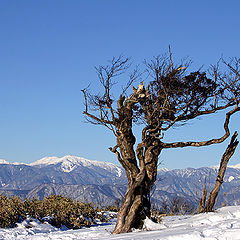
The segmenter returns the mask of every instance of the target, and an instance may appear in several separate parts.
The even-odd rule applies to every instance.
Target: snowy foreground
[[[46,223],[42,224],[36,221],[30,223],[25,221],[13,229],[0,229],[0,239],[36,239],[40,240],[49,239],[63,240],[80,239],[127,239],[135,240],[144,239],[149,240],[153,239],[168,240],[194,240],[203,239],[212,240],[210,239],[219,240],[240,240],[240,206],[233,206],[229,207],[226,207],[219,209],[214,213],[202,214],[190,216],[173,216],[164,218],[161,224],[156,224],[149,220],[145,221],[145,231],[137,231],[130,233],[118,235],[111,235],[115,223],[76,230],[57,229]],[[33,226],[30,228],[26,228],[29,224]]]

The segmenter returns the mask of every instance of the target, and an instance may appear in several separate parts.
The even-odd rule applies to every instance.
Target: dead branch
[[[224,125],[225,134],[222,137],[205,141],[197,142],[184,142],[166,143],[162,143],[162,147],[165,148],[171,148],[186,147],[190,146],[195,147],[207,146],[209,145],[223,142],[226,138],[228,138],[230,134],[229,127],[228,128],[231,115],[239,111],[240,111],[240,107],[236,107],[230,111],[226,114],[226,117]]]

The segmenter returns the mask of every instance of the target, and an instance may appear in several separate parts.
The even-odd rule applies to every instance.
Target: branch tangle
[[[144,82],[140,82],[137,88],[133,88],[132,94],[126,96],[127,90],[140,74],[135,71],[134,74],[130,75],[130,79],[115,103],[111,94],[111,90],[115,83],[113,79],[127,70],[129,66],[128,59],[114,58],[111,62],[110,66],[105,67],[101,66],[97,69],[98,76],[104,90],[102,95],[91,95],[87,90],[83,90],[85,107],[84,113],[91,123],[103,125],[111,130],[115,134],[117,141],[115,148],[108,148],[115,154],[126,172],[129,184],[123,205],[118,215],[118,220],[115,228],[114,233],[126,232],[130,231],[132,227],[138,227],[140,216],[147,216],[150,212],[150,202],[149,198],[150,190],[156,179],[158,157],[163,149],[192,146],[197,147],[210,145],[223,142],[230,134],[229,127],[229,123],[231,116],[240,110],[238,106],[240,99],[240,94],[239,73],[238,68],[231,65],[227,66],[230,72],[235,74],[226,76],[220,73],[217,67],[213,68],[214,72],[214,80],[210,79],[205,72],[196,71],[189,74],[187,73],[188,63],[183,62],[179,65],[174,65],[171,53],[169,58],[164,58],[156,57],[150,63],[146,63],[147,71],[152,80],[145,87]],[[222,137],[198,142],[185,142],[163,143],[164,133],[173,126],[180,126],[190,120],[203,115],[212,114],[221,110],[227,109],[233,107],[226,115],[224,126],[225,133]],[[142,131],[142,139],[135,150],[134,146],[136,141],[133,131],[133,125],[136,121],[146,124]],[[237,66],[240,65],[240,61],[237,61]]]

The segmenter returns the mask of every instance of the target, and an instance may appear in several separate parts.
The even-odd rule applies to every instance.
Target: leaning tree
[[[94,124],[102,125],[111,130],[116,138],[116,145],[109,148],[115,155],[127,174],[128,186],[124,201],[118,214],[117,222],[113,234],[128,232],[133,228],[141,228],[145,218],[150,216],[150,192],[156,179],[159,156],[163,149],[180,148],[189,146],[196,147],[205,146],[222,142],[229,137],[230,133],[228,125],[232,115],[240,110],[239,104],[240,98],[240,77],[239,73],[240,59],[235,58],[228,61],[220,60],[217,65],[212,66],[206,71],[200,70],[189,72],[190,62],[183,61],[177,65],[173,63],[171,51],[168,55],[155,57],[149,62],[144,62],[144,68],[141,73],[137,68],[128,73],[131,65],[129,59],[121,56],[113,59],[105,66],[96,67],[97,75],[102,87],[102,92],[93,94],[87,88],[83,90],[85,108],[84,113],[88,121]],[[181,126],[187,122],[200,116],[216,113],[221,110],[226,110],[226,117],[224,123],[224,135],[220,137],[198,142],[191,141],[185,142],[181,141],[170,143],[164,142],[164,133],[174,126]],[[126,76],[125,86],[118,95],[113,89],[118,78],[122,80]],[[135,147],[136,139],[136,134],[134,135],[133,126],[140,123],[142,127],[140,141]],[[148,76],[143,80],[144,74]]]

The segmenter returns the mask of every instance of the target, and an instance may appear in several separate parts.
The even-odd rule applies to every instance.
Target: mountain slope
[[[198,201],[202,194],[203,187],[206,185],[209,193],[214,187],[218,171],[218,167],[204,167],[196,169],[192,168],[171,170],[162,172],[161,169],[158,173],[158,177],[160,180],[156,185],[156,191],[164,191],[170,194],[174,194],[177,196],[185,198],[189,200],[194,203]],[[224,203],[229,205],[233,205],[240,204],[240,169],[236,167],[228,167],[225,174],[224,181],[221,188],[218,199],[218,205]],[[154,197],[158,199],[160,198],[160,195],[155,194]]]
[[[28,198],[33,198],[42,199],[46,196],[48,196],[52,194],[65,196],[70,197],[75,200],[86,202],[91,202],[97,204],[109,205],[113,205],[122,200],[124,196],[126,190],[126,186],[122,185],[103,185],[87,184],[83,185],[77,184],[79,185],[57,184],[43,184],[37,187],[36,187],[27,193],[25,197]]]
[[[48,184],[52,183],[57,184],[96,184],[100,185],[107,184],[118,184],[120,180],[120,182],[124,184],[126,183],[126,179],[121,168],[111,163],[100,162],[98,161],[93,161],[78,157],[68,155],[62,158],[53,157],[49,157],[41,159],[35,162],[28,165],[26,164],[18,164],[20,165],[5,163],[1,164],[0,171],[0,189],[19,189],[30,190],[37,186],[44,184]]]
[[[47,157],[30,164],[10,164],[3,160],[0,161],[0,193],[8,195],[19,195],[23,197],[33,197],[42,198],[51,194],[60,194],[73,197],[73,199],[97,202],[105,204],[111,203],[122,198],[126,190],[127,184],[126,176],[123,170],[119,167],[111,163],[93,161],[69,155],[61,158],[55,157]],[[152,192],[152,200],[159,204],[164,201],[177,197],[183,198],[195,203],[201,196],[204,183],[210,191],[213,188],[219,167],[204,167],[197,169],[192,168],[171,170],[165,169],[158,169],[158,178]],[[225,176],[218,200],[218,204],[225,203],[231,205],[240,204],[240,170],[239,165],[228,167]]]

